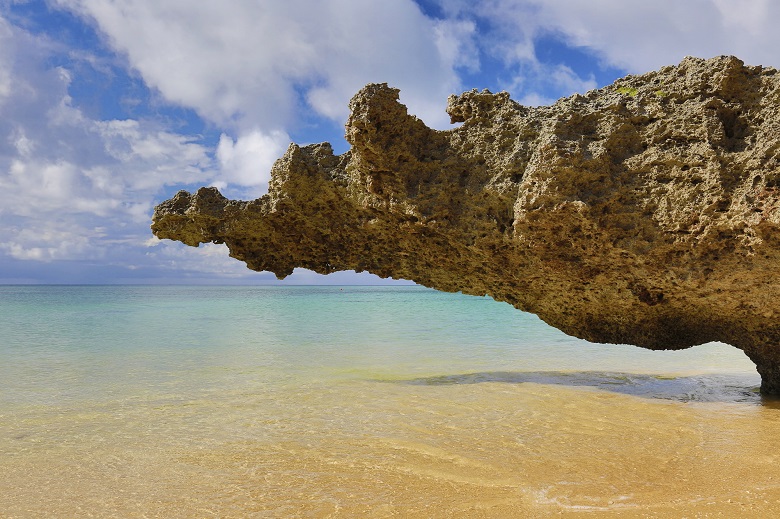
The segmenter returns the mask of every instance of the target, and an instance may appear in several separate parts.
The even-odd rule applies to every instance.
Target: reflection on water
[[[774,517],[780,513],[780,405],[757,395],[758,375],[740,352],[721,344],[683,352],[652,352],[612,345],[594,345],[568,338],[531,317],[491,301],[417,289],[323,288],[64,287],[0,289],[0,382],[0,517],[194,517],[444,517]]]

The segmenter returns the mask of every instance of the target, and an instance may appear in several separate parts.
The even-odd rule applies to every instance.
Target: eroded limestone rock
[[[229,201],[212,187],[191,194],[183,191],[155,208],[153,234],[195,246],[205,242],[227,243],[232,255],[254,270],[269,270],[283,278],[299,266],[323,273],[350,269],[410,280],[437,289],[489,296],[535,314],[566,333],[595,342],[627,343],[651,349],[681,349],[713,340],[738,346],[757,364],[764,393],[780,393],[780,75],[775,69],[747,66],[732,56],[706,60],[687,58],[679,65],[640,76],[628,76],[603,89],[562,99],[550,107],[528,108],[513,102],[507,94],[473,91],[449,98],[447,111],[459,127],[446,131],[431,130],[398,103],[398,91],[383,84],[370,84],[353,97],[345,134],[353,149],[336,157],[328,143],[291,148],[274,166],[268,194],[255,201]]]

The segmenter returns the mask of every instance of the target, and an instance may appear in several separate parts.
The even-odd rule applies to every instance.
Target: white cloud
[[[213,173],[210,169],[212,165],[206,149],[189,138],[134,121],[97,121],[88,119],[78,110],[63,102],[48,112],[48,125],[31,124],[26,120],[8,121],[0,126],[0,132],[8,128],[6,140],[11,144],[0,157],[0,195],[9,201],[0,208],[0,214],[11,213],[28,217],[48,211],[56,211],[59,219],[68,214],[87,213],[102,217],[112,216],[120,218],[128,215],[125,209],[137,207],[142,201],[148,207],[153,196],[165,186],[179,183],[207,181]]]
[[[748,63],[778,66],[780,3],[768,0],[706,0],[635,2],[620,0],[440,0],[444,19],[428,19],[412,0],[227,0],[223,2],[192,2],[188,0],[50,0],[90,21],[119,54],[109,67],[85,48],[69,49],[52,34],[35,35],[0,18],[0,253],[21,260],[56,261],[60,259],[97,258],[118,264],[161,264],[230,276],[247,274],[243,264],[227,258],[222,247],[187,248],[167,242],[146,250],[149,214],[155,201],[172,185],[210,184],[251,198],[264,192],[272,162],[284,152],[291,133],[322,126],[323,117],[342,125],[346,118],[348,99],[367,82],[386,82],[401,89],[401,100],[416,114],[435,127],[450,127],[444,109],[447,95],[462,90],[459,74],[484,75],[472,79],[505,88],[526,104],[546,104],[561,96],[597,87],[592,71],[599,63],[635,74],[678,62],[686,55],[736,54]],[[98,78],[118,62],[131,68],[152,90],[153,103],[172,103],[196,110],[220,140],[204,144],[200,136],[182,135],[141,98],[133,98],[142,117],[100,119],[81,104],[88,95],[71,88],[87,68]],[[574,58],[542,52],[542,38],[557,40],[583,51]],[[0,0],[1,14],[14,9]],[[499,62],[504,70],[488,70]]]
[[[465,20],[452,19],[435,22],[434,30],[435,42],[440,55],[445,62],[463,68],[472,73],[477,73],[480,68],[479,50],[476,44],[477,28],[474,20]]]
[[[607,64],[634,73],[640,73],[678,62],[688,54],[706,58],[721,54],[733,54],[750,63],[776,66],[780,64],[776,50],[780,45],[780,31],[775,30],[780,17],[780,2],[765,0],[748,0],[737,2],[729,0],[659,0],[651,2],[626,2],[622,0],[593,0],[586,2],[574,0],[487,0],[463,7],[459,12],[489,20],[494,28],[493,41],[505,41],[504,57],[512,58],[512,44],[527,51],[514,53],[516,59],[535,59],[535,55],[527,57],[528,42],[543,35],[553,35],[577,47],[581,47],[598,56]]]
[[[225,245],[209,243],[203,244],[196,248],[186,246],[180,243],[166,240],[153,240],[145,242],[148,250],[144,253],[148,262],[156,265],[164,270],[180,273],[194,273],[214,275],[230,278],[242,278],[257,277],[258,273],[247,269],[245,264],[229,257],[229,251]]]
[[[73,104],[69,91],[73,74],[64,65],[50,66],[55,47],[44,37],[36,36],[9,24],[0,16],[0,76],[9,78],[8,88],[2,87],[2,116],[0,123],[0,253],[18,260],[54,261],[67,260],[122,259],[134,246],[127,236],[147,236],[153,201],[168,184],[209,181],[217,173],[208,149],[187,136],[177,134],[150,120],[94,120]]]
[[[29,158],[35,149],[36,145],[32,140],[27,137],[23,129],[19,128],[13,134],[9,136],[20,157]]]
[[[60,260],[82,259],[87,251],[94,250],[90,245],[90,241],[86,232],[75,231],[62,222],[55,222],[42,227],[24,227],[0,244],[0,250],[4,250],[10,257],[20,260],[31,260],[48,262]]]
[[[272,165],[282,155],[289,144],[290,138],[286,133],[279,131],[266,134],[256,130],[234,139],[223,133],[220,138],[216,151],[216,157],[218,161],[220,170],[215,186],[221,188],[225,188],[232,184],[248,188],[244,190],[244,195],[248,198],[255,198],[266,192]]]
[[[6,21],[0,16],[0,42],[3,42],[0,46],[0,107],[2,107],[5,100],[11,93],[12,84],[12,80],[10,72],[12,66],[13,52],[13,39],[11,29]]]
[[[284,132],[247,131],[234,140],[225,135],[212,149],[199,142],[198,137],[179,134],[151,118],[96,120],[83,111],[69,93],[80,64],[62,58],[62,48],[52,44],[45,36],[36,36],[0,18],[0,103],[3,111],[0,130],[0,256],[25,262],[94,261],[132,268],[153,267],[156,260],[164,267],[174,262],[198,272],[235,277],[252,274],[216,246],[194,249],[166,245],[161,249],[177,251],[172,258],[162,254],[146,256],[143,244],[148,239],[151,210],[167,186],[218,183],[234,191],[247,187],[259,193],[264,190],[272,162],[282,154],[290,139]],[[91,66],[95,58],[83,53],[79,56]]]
[[[153,238],[146,241],[145,246],[147,250],[145,254],[147,261],[160,267],[163,271],[193,279],[216,275],[232,282],[276,282],[276,276],[268,271],[260,273],[247,269],[245,264],[230,257],[228,248],[223,244],[203,243],[198,248],[189,247],[177,242]],[[343,271],[330,274],[326,277],[306,269],[298,268],[285,280],[285,284],[302,285],[326,283],[335,285],[370,284],[414,284],[410,281],[387,279],[365,272],[357,274],[353,271]]]
[[[103,150],[118,166],[118,171],[114,169],[114,175],[120,174],[124,185],[130,190],[139,190],[152,194],[165,185],[199,182],[205,181],[214,173],[211,169],[213,166],[207,148],[195,141],[194,137],[170,132],[155,125],[134,120],[110,120],[108,121],[87,121],[84,130],[94,135],[103,145]]]
[[[542,39],[560,41],[593,57],[593,62],[581,63],[577,70],[593,69],[599,64],[632,73],[641,73],[680,62],[687,54],[706,58],[721,54],[734,54],[750,64],[780,66],[780,59],[776,51],[780,46],[780,32],[775,28],[780,20],[780,2],[768,0],[748,0],[741,2],[726,0],[660,0],[652,2],[627,2],[619,0],[485,0],[478,2],[463,0],[438,0],[439,5],[449,21],[476,22],[480,32],[475,37],[464,36],[466,43],[476,42],[482,55],[498,59],[506,69],[499,71],[499,87],[506,89],[523,104],[548,104],[560,97],[597,87],[593,74],[575,72],[568,60],[585,60],[542,50]]]
[[[726,24],[732,26],[753,29],[757,27],[769,27],[773,25],[771,20],[772,6],[773,1],[767,0],[742,0],[739,2],[734,2],[730,0],[713,0],[713,3],[721,14]]]
[[[574,92],[584,92],[598,87],[595,79],[592,74],[587,78],[581,78],[568,66],[561,64],[547,64],[536,61],[520,67],[520,72],[513,77],[512,82],[502,86],[508,91],[523,105],[532,106],[550,105],[560,97],[567,96]]]
[[[265,133],[291,127],[299,113],[299,105],[303,99],[319,114],[343,123],[347,114],[347,100],[367,82],[388,82],[401,89],[410,111],[437,125],[447,124],[444,109],[447,95],[458,90],[458,77],[452,67],[464,64],[463,56],[453,52],[453,48],[466,49],[471,33],[468,22],[442,23],[425,17],[413,1],[322,0],[314,3],[309,0],[233,0],[222,2],[192,2],[188,0],[115,0],[58,0],[58,4],[92,19],[113,47],[127,55],[129,62],[151,86],[158,89],[166,99],[194,109],[213,122],[245,133],[257,128]],[[473,67],[473,57],[464,63]]]

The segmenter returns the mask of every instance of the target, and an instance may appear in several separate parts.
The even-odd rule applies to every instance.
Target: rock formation
[[[780,395],[780,76],[775,69],[749,66],[730,56],[708,60],[686,58],[680,64],[639,76],[628,76],[607,87],[562,99],[551,106],[534,108],[518,105],[507,94],[473,90],[448,99],[447,113],[461,125],[445,132],[430,129],[398,103],[398,91],[383,84],[369,84],[351,100],[346,136],[353,149],[336,157],[328,143],[300,147],[293,144],[274,166],[268,194],[254,201],[229,201],[213,188],[202,188],[193,194],[183,191],[155,208],[153,234],[195,246],[204,242],[226,243],[233,257],[245,262],[250,269],[271,271],[281,278],[300,266],[322,273],[351,269],[410,280],[440,290],[488,296],[533,313],[568,334],[596,342],[626,343],[652,349],[680,349],[711,341],[723,341],[743,350],[756,363],[764,393]]]

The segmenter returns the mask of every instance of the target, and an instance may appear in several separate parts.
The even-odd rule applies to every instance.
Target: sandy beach
[[[110,290],[89,297],[113,299],[91,323],[92,339],[75,324],[45,342],[30,331],[4,346],[3,390],[0,394],[0,509],[5,517],[765,517],[780,511],[780,473],[775,445],[780,419],[780,404],[757,395],[758,377],[726,346],[675,357],[629,370],[598,370],[619,361],[637,364],[633,347],[624,350],[627,357],[573,358],[579,343],[559,344],[548,360],[525,358],[534,349],[513,338],[500,345],[503,329],[482,335],[493,347],[453,343],[448,333],[463,334],[472,319],[497,322],[517,312],[491,301],[412,289],[363,289],[346,294],[328,287],[314,293],[211,290],[211,294],[193,292],[118,293]],[[95,313],[81,293],[81,309],[49,307],[47,319],[82,319]],[[522,334],[539,344],[563,340],[560,336],[532,322]],[[564,353],[585,369],[537,370]],[[371,326],[372,314],[389,325],[368,336],[361,326]],[[654,374],[676,360],[689,374]],[[353,319],[328,328],[328,315],[350,315]],[[65,341],[67,334],[79,331],[82,341]],[[710,366],[695,373],[696,358]],[[229,323],[220,319],[229,309],[234,315]],[[280,338],[299,340],[297,349]],[[418,316],[404,328],[409,312]],[[453,321],[440,320],[446,308]]]

